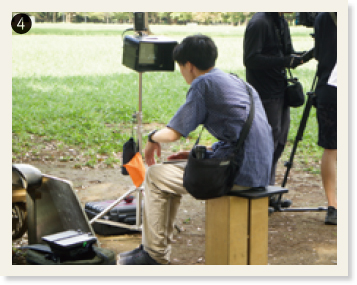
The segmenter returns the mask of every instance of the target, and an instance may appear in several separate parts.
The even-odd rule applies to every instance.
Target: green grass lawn
[[[25,35],[12,34],[12,149],[14,162],[26,154],[40,152],[48,141],[56,141],[58,147],[65,146],[81,149],[87,158],[88,165],[95,165],[97,153],[106,155],[109,166],[116,162],[111,153],[121,151],[123,143],[131,136],[131,119],[133,111],[138,108],[138,74],[122,65],[123,44],[122,33],[131,26],[126,25],[82,24],[37,24]],[[173,72],[148,72],[143,74],[143,123],[153,123],[164,124],[168,122],[180,105],[184,102],[188,86],[177,69]],[[222,26],[171,26],[153,25],[149,26],[154,34],[168,36],[180,42],[185,36],[197,33],[207,34],[213,38],[218,47],[219,54],[216,66],[224,71],[236,73],[245,79],[245,70],[243,64],[243,43],[244,27]],[[302,142],[300,142],[296,158],[305,165],[307,170],[318,171],[315,166],[322,152],[317,146],[317,125],[313,108]],[[303,27],[291,27],[294,46],[296,50],[308,50],[314,45],[310,34],[313,30]],[[310,90],[317,62],[313,60],[292,72],[298,77],[304,86],[305,92]],[[291,109],[291,128],[289,136],[289,146],[293,143],[300,120],[303,108]],[[211,143],[213,139],[207,132],[204,137],[205,143]],[[288,146],[283,157],[286,161],[291,152]],[[188,148],[194,141],[184,141]],[[195,138],[199,132],[195,131],[190,138]]]

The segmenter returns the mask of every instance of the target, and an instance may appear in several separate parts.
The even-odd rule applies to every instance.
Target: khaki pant
[[[180,204],[181,196],[188,193],[183,186],[183,175],[186,163],[181,162],[173,164],[156,164],[148,168],[144,186],[145,192],[143,216],[143,222],[142,241],[144,248],[154,260],[162,264],[168,264],[170,260],[171,248],[171,244],[173,236],[174,222]],[[232,190],[242,190],[251,188],[235,185]]]

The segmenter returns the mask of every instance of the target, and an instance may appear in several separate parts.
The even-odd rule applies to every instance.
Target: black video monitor
[[[177,44],[177,42],[168,38],[161,36],[142,36],[138,37],[130,36],[126,36],[124,40],[123,65],[140,72],[149,71],[174,71],[175,67],[173,59],[173,50]]]

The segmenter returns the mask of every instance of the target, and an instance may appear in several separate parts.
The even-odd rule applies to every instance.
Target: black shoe
[[[288,199],[283,199],[285,200],[281,200],[281,207],[283,208],[287,208],[291,206],[292,205],[292,201]]]
[[[127,256],[119,259],[119,265],[162,265],[153,259],[146,251],[142,249],[143,250],[138,251],[136,254]]]
[[[329,206],[327,212],[325,219],[325,224],[328,225],[337,225],[337,208],[336,210],[333,206]]]
[[[143,245],[141,244],[140,246],[130,251],[122,252],[124,253],[119,253],[119,257],[122,258],[132,255],[133,255],[137,253],[142,250],[143,250]]]

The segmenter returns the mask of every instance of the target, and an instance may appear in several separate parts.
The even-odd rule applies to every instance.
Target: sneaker
[[[336,210],[333,206],[329,206],[327,212],[325,220],[325,224],[328,225],[337,225],[337,208]]]
[[[153,259],[146,251],[142,249],[135,254],[134,255],[130,255],[120,259],[118,263],[120,265],[162,265]]]
[[[143,250],[143,246],[141,243],[140,246],[130,251],[122,252],[124,253],[119,253],[119,257],[122,258],[132,255],[136,254],[137,253],[142,250]]]

